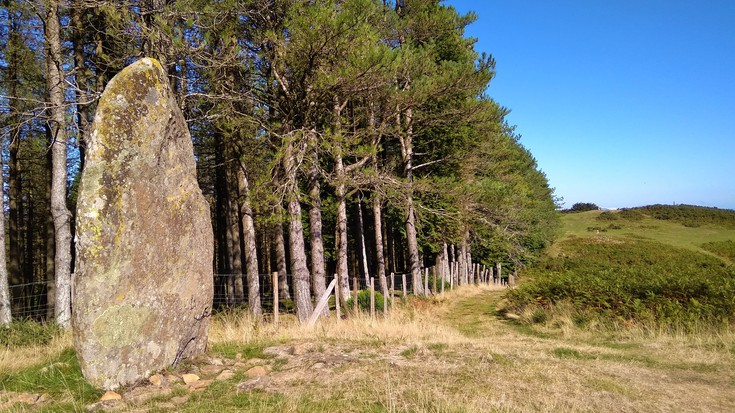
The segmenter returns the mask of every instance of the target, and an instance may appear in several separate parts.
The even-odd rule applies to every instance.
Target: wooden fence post
[[[424,270],[424,296],[428,297],[429,295],[429,285],[428,280],[429,274],[429,270],[430,269],[426,268]]]
[[[446,272],[447,268],[445,261],[446,260],[442,260],[441,267],[442,275],[440,279],[441,281],[441,293],[443,294],[445,291],[445,284],[447,276]]]
[[[388,298],[387,294],[383,296],[383,312],[384,318],[387,317],[388,309]]]
[[[432,271],[433,273],[433,285],[432,292],[435,296],[437,293],[437,283],[438,273],[437,275],[438,268],[439,267],[435,266]]]
[[[395,273],[391,272],[391,289],[390,293],[391,297],[391,312],[395,307]]]
[[[358,295],[359,291],[358,284],[358,279],[355,275],[355,277],[353,277],[353,287],[354,291],[353,306],[354,315],[357,316],[359,310],[358,303]]]
[[[449,266],[450,290],[453,290],[454,286],[454,269],[453,262],[449,262],[448,265]]]
[[[329,285],[326,290],[319,299],[315,307],[306,324],[306,325],[310,327],[314,326],[320,315],[324,312],[324,308],[328,305],[328,301],[332,291],[335,287],[337,281],[335,278]]]
[[[340,285],[337,274],[335,274],[333,279],[337,280],[335,287],[335,307],[337,322],[339,322],[341,318],[340,297]]]
[[[405,272],[403,275],[402,273],[402,282],[403,294],[403,298],[405,299],[407,295],[406,276]]]
[[[279,307],[278,284],[278,272],[272,272],[273,288],[273,297],[274,319],[274,325],[278,328],[279,320]]]
[[[370,311],[371,319],[375,319],[375,294],[374,281],[374,277],[370,277]]]

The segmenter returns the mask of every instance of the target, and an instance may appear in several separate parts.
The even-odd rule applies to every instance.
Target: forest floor
[[[672,336],[657,332],[619,332],[603,334],[580,331],[571,323],[549,327],[521,325],[500,316],[495,309],[501,304],[503,291],[492,287],[465,287],[431,299],[406,302],[387,317],[358,316],[349,319],[321,321],[315,328],[303,328],[286,318],[278,328],[269,323],[255,323],[240,315],[216,317],[212,326],[210,350],[206,356],[167,371],[140,386],[119,391],[122,399],[93,404],[100,394],[79,394],[83,386],[75,385],[79,369],[62,359],[68,352],[63,341],[39,353],[45,360],[30,366],[31,355],[12,350],[0,351],[0,366],[7,371],[0,374],[0,411],[71,411],[204,412],[527,412],[539,411],[580,412],[735,412],[735,336]],[[68,383],[60,392],[34,375],[53,375],[53,369],[69,371],[58,378]]]

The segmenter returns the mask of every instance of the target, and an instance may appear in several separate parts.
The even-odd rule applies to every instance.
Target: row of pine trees
[[[408,272],[414,294],[422,293],[421,269],[456,244],[456,255],[489,265],[502,261],[516,268],[533,259],[553,238],[557,223],[553,194],[546,179],[505,118],[508,111],[485,94],[496,65],[492,57],[474,51],[474,40],[464,37],[464,28],[477,18],[434,0],[3,0],[0,13],[1,71],[0,117],[6,220],[0,236],[8,236],[0,255],[0,321],[9,322],[12,310],[34,303],[49,309],[48,314],[33,314],[68,326],[70,311],[70,279],[73,272],[73,234],[76,191],[96,103],[107,82],[125,66],[145,55],[158,59],[165,69],[193,136],[199,183],[210,203],[215,237],[215,273],[237,275],[215,278],[220,305],[247,304],[250,313],[261,314],[262,275],[278,271],[280,293],[292,299],[300,321],[312,313],[312,303],[335,273],[347,298],[351,276],[375,276],[382,291],[387,293],[386,273]],[[38,282],[46,282],[41,298],[30,289]]]

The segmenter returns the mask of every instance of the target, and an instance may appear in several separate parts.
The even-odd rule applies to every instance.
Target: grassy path
[[[145,402],[123,404],[119,411],[142,412],[309,412],[459,412],[735,412],[735,341],[730,337],[684,337],[629,335],[603,336],[562,326],[521,326],[497,316],[496,307],[504,292],[485,288],[463,288],[433,300],[411,302],[387,318],[360,318],[325,321],[310,330],[284,321],[279,329],[237,317],[218,319],[213,326],[209,359],[220,359],[233,375],[192,392],[178,384]],[[81,377],[75,365],[67,360],[70,352],[59,350],[61,356],[53,356],[37,365],[4,376],[0,371],[0,407],[3,403],[3,390],[51,394],[52,399],[36,409],[17,404],[2,411],[27,412],[85,411],[86,397],[73,382]],[[193,371],[210,381],[219,371],[205,361],[186,364],[166,374],[172,377]],[[249,373],[254,366],[262,369],[265,375],[252,378]],[[123,401],[128,400],[137,390],[123,390]]]
[[[490,400],[504,400],[502,404],[490,403],[499,411],[561,411],[722,412],[735,411],[735,343],[731,337],[675,337],[660,335],[627,334],[603,335],[579,331],[568,326],[544,327],[523,326],[497,317],[495,308],[503,292],[483,291],[462,297],[448,304],[446,311],[441,317],[442,321],[464,335],[476,350],[489,352],[497,361],[493,373],[504,385],[491,382],[484,388]]]

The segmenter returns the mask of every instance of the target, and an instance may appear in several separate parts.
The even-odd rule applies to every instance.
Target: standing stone
[[[213,239],[209,207],[198,186],[191,139],[182,112],[177,106],[163,69],[156,60],[145,58],[127,67],[110,81],[100,99],[93,125],[79,191],[76,227],[76,269],[73,287],[73,326],[74,344],[84,375],[91,384],[106,389],[112,389],[147,378],[155,371],[174,365],[183,359],[203,352],[206,347],[213,292]]]

